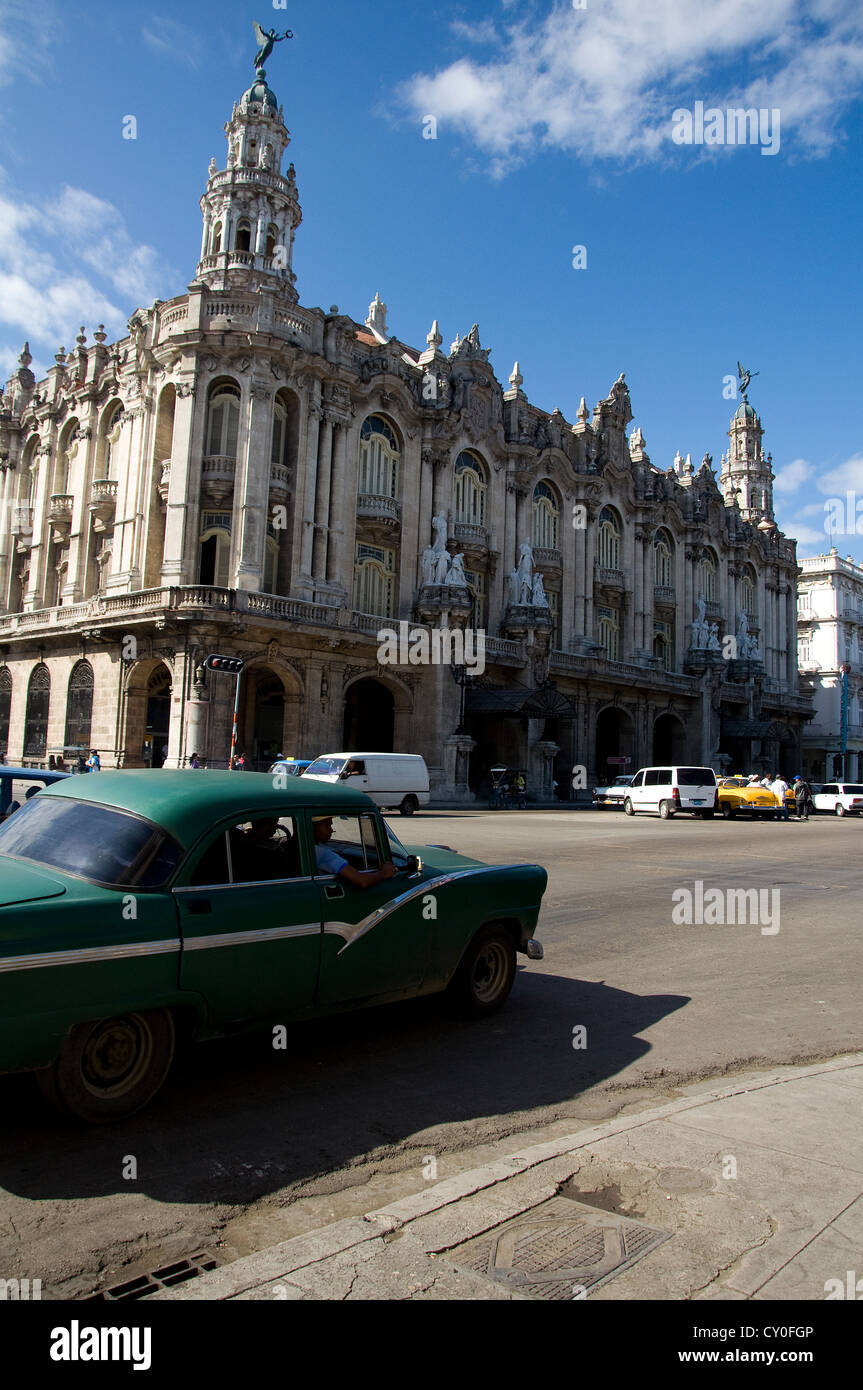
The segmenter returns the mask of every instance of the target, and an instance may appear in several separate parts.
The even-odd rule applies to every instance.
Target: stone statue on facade
[[[697,650],[703,650],[707,648],[709,635],[709,629],[706,620],[706,602],[700,595],[696,602],[697,615],[692,624],[691,648]]]
[[[265,143],[260,154],[259,167],[264,170],[272,170],[273,164],[273,146],[269,143]]]
[[[507,597],[508,605],[513,606],[518,604],[520,600],[521,582],[518,569],[514,567],[507,576]]]
[[[549,604],[544,589],[544,584],[541,572],[537,571],[534,575],[532,589],[532,605],[537,608],[548,608]]]
[[[432,517],[432,525],[434,533],[433,542],[433,549],[437,552],[445,551],[448,537],[448,528],[446,516],[443,514],[439,514]]]
[[[721,651],[721,646],[719,638],[719,631],[718,624],[714,623],[709,626],[709,634],[707,642],[707,649],[711,651]]]
[[[211,178],[215,176],[218,171],[218,166],[215,157],[212,156],[208,167],[208,176]]]
[[[445,581],[449,587],[467,588],[467,581],[464,566],[464,555],[460,553],[452,557],[451,565]]]
[[[428,546],[423,550],[421,562],[422,581],[424,585],[429,586],[434,584],[437,565],[438,553],[433,546]]]
[[[439,586],[446,584],[450,566],[450,557],[448,551],[437,551],[434,583]]]
[[[742,398],[746,400],[746,395],[752,376],[760,374],[759,372],[753,372],[746,370],[738,360],[737,368],[738,367],[739,388]]]
[[[280,36],[274,28],[266,32],[258,22],[252,21],[256,40],[259,45],[254,61],[255,70],[262,68],[271,54],[276,43],[293,37],[293,32],[289,30]]]

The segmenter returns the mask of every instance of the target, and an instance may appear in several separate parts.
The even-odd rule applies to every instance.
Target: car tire
[[[714,818],[714,809],[709,809],[702,812],[702,816],[705,820],[709,820]]]
[[[447,1001],[458,1017],[477,1018],[492,1014],[504,1004],[510,993],[515,978],[516,954],[512,933],[502,925],[491,925],[482,929],[471,942],[446,992]]]
[[[837,803],[835,810],[835,814],[840,817],[844,817],[846,814],[846,809],[842,803]]]
[[[733,807],[725,801],[721,806],[721,812],[724,819],[733,819],[735,816],[735,811]]]
[[[149,1103],[163,1084],[173,1061],[176,1038],[173,1016],[169,1010],[159,1009],[78,1024],[70,1031],[55,1062],[49,1067],[35,1073],[38,1085],[45,1099],[61,1113],[92,1124],[109,1123],[131,1116]]]
[[[413,795],[409,795],[404,798],[399,807],[400,814],[404,816],[411,816],[415,813],[419,806],[417,798]]]
[[[659,802],[658,812],[661,819],[670,819],[673,815],[671,808],[671,803],[666,800]]]
[[[627,816],[633,816],[635,812],[633,804],[630,798],[627,797],[624,801],[623,809]]]

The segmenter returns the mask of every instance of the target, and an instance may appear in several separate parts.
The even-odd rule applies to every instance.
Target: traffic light
[[[244,666],[244,659],[216,654],[210,654],[204,662],[205,669],[233,674],[239,674]]]

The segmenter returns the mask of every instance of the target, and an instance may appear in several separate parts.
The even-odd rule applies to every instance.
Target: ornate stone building
[[[853,782],[863,781],[863,568],[850,557],[843,558],[834,546],[827,554],[802,559],[798,604],[798,654],[801,674],[814,688],[815,720],[804,732],[803,751],[805,773],[815,782],[829,782],[838,778]]]
[[[668,471],[651,464],[622,375],[591,413],[582,399],[573,422],[530,404],[516,363],[505,389],[494,375],[476,325],[446,353],[435,321],[422,351],[387,334],[386,307],[377,296],[363,325],[344,314],[299,305],[292,247],[302,217],[282,112],[261,71],[227,122],[227,167],[211,162],[205,195],[200,263],[186,293],[135,312],[121,341],[82,334],[37,383],[26,346],[0,411],[0,750],[31,763],[89,744],[100,749],[104,766],[183,765],[194,751],[223,766],[228,746],[234,680],[200,669],[208,651],[243,655],[239,735],[250,765],[266,766],[275,753],[310,756],[344,747],[412,749],[425,755],[440,796],[469,797],[497,761],[526,770],[535,795],[569,787],[571,767],[583,764],[589,784],[622,764],[674,760],[796,769],[808,701],[797,692],[795,546],[773,523],[770,460],[763,453],[761,423],[746,400],[735,413],[718,483],[708,455],[698,468],[679,456]],[[378,631],[401,621],[487,631],[484,674],[470,677],[447,665],[380,665]]]

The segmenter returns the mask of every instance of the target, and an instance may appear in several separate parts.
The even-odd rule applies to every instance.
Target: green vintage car
[[[536,865],[488,866],[443,848],[422,849],[422,860],[399,843],[368,796],[344,787],[251,773],[143,770],[71,778],[45,789],[0,826],[0,1072],[33,1070],[46,1097],[63,1112],[93,1122],[124,1118],[150,1101],[169,1071],[178,1036],[211,1037],[261,1024],[284,1023],[446,990],[460,1011],[481,1016],[499,1008],[512,989],[517,951],[539,960],[543,949],[532,938],[548,876]],[[391,861],[400,872],[363,888],[345,880],[354,873],[375,877]],[[332,850],[349,868],[318,864]]]

